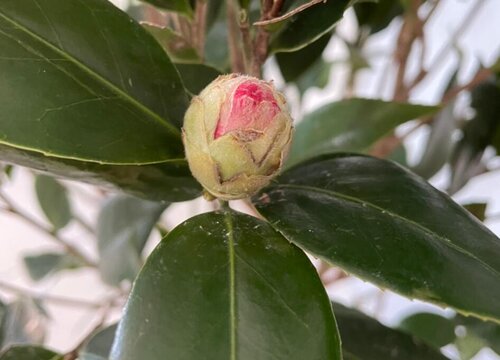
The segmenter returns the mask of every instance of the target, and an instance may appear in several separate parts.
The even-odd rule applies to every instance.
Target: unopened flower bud
[[[193,98],[184,118],[183,137],[186,154],[190,168],[194,176],[211,195],[226,200],[237,199],[250,196],[269,183],[272,178],[280,171],[289,149],[293,129],[292,120],[286,107],[286,102],[282,94],[275,90],[273,84],[248,76],[232,74],[219,77],[204,89],[199,96]]]

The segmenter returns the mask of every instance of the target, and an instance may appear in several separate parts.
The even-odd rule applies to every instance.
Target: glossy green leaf
[[[95,163],[47,157],[35,152],[27,151],[0,145],[0,158],[16,164],[51,173],[58,176],[102,186],[118,188],[133,195],[157,201],[186,201],[201,195],[201,187],[192,176],[187,163],[184,159],[148,165],[104,165]]]
[[[111,352],[111,348],[114,340],[117,327],[117,323],[97,331],[83,347],[79,353],[79,360],[108,360]]]
[[[406,318],[400,323],[399,328],[423,340],[436,348],[440,348],[453,342],[456,338],[455,331],[455,324],[453,320],[433,313],[415,313]]]
[[[437,111],[438,107],[417,105],[376,100],[355,98],[332,103],[325,106],[305,116],[303,120],[297,125],[289,160],[289,164],[294,164],[302,160],[323,154],[338,151],[367,151],[375,142],[397,126],[405,122]]]
[[[177,33],[168,27],[160,27],[156,25],[148,23],[141,23],[142,26],[151,33],[168,54],[171,60],[175,62],[192,63],[200,63],[201,60],[197,52],[182,35]]]
[[[381,286],[389,288],[405,296],[455,308],[461,312],[500,321],[500,308],[498,304],[500,293],[500,240],[472,215],[419,177],[394,163],[362,155],[333,154],[320,157],[299,165],[281,175],[277,181],[254,198],[257,208],[286,238],[318,257],[341,267],[348,272]]]
[[[17,346],[10,348],[0,354],[0,360],[63,360],[63,356],[59,355],[54,352],[40,347],[34,346]]]
[[[344,355],[344,359],[361,360],[445,360],[447,358],[434,349],[426,345],[414,337],[394,329],[389,328],[381,324],[376,320],[356,310],[347,308],[339,304],[334,304],[334,310],[342,340],[342,346]]]
[[[195,95],[199,94],[205,87],[218,77],[221,73],[213,67],[202,64],[185,64],[177,63],[175,65],[179,72],[186,88],[188,90]]]
[[[43,212],[56,231],[62,229],[71,221],[72,217],[71,207],[67,195],[66,188],[51,176],[39,175],[35,179],[35,188],[38,202]]]
[[[191,16],[193,11],[191,7],[189,0],[141,0],[163,9],[182,13]]]
[[[103,207],[99,215],[96,231],[98,240],[99,260],[99,270],[103,281],[111,285],[119,285],[121,281],[126,279],[133,280],[142,266],[141,253],[151,232],[159,217],[168,204],[153,202],[127,196],[118,196],[109,200]]]
[[[30,255],[24,256],[23,260],[26,268],[31,279],[35,281],[41,280],[49,275],[62,270],[75,269],[86,265],[70,254],[52,253],[41,253],[43,254]]]
[[[182,157],[183,153],[179,130],[187,103],[187,97],[177,72],[165,53],[153,38],[140,26],[106,0],[46,0],[42,1],[24,0],[5,0],[0,2],[0,46],[2,53],[0,68],[3,77],[0,87],[0,143],[56,157],[112,164],[142,164]]]
[[[139,359],[158,360],[171,359],[182,360],[215,359],[263,360],[274,359],[300,360],[309,359],[341,359],[339,338],[328,298],[315,270],[306,255],[276,232],[266,223],[250,216],[232,212],[202,214],[188,220],[171,231],[151,255],[136,281],[119,327],[111,356],[112,360],[135,360]]]
[[[319,39],[323,35],[331,31],[342,17],[344,12],[351,4],[356,2],[356,0],[338,0],[334,1],[327,1],[313,6],[297,14],[283,24],[280,30],[273,35],[270,44],[270,48],[271,52],[279,52],[296,51]]]
[[[376,2],[365,2],[354,5],[355,14],[358,21],[358,25],[362,28],[368,29],[371,34],[378,32],[386,28],[392,21],[395,18],[403,13],[404,9],[400,1],[388,0],[380,0]]]
[[[2,347],[5,348],[11,345],[28,344],[42,344],[46,334],[46,315],[37,303],[33,299],[25,298],[21,298],[7,305],[7,312],[3,328],[3,340]]]
[[[286,53],[285,52],[276,54],[276,58],[282,74],[286,82],[290,82],[296,80],[310,68],[315,63],[320,60],[323,52],[330,41],[332,35],[331,33],[327,33],[318,40],[298,51]]]

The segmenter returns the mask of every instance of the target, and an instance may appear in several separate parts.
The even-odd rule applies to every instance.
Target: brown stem
[[[264,26],[280,22],[289,18],[313,6],[322,3],[324,3],[328,0],[312,0],[307,3],[301,5],[287,13],[281,16],[277,16],[282,6],[283,1],[274,1],[274,7],[279,10],[275,14],[272,18],[265,20],[261,20],[256,22],[252,25],[259,26]],[[282,4],[277,4],[280,3]]]
[[[93,309],[98,309],[103,307],[102,303],[93,302],[61,296],[54,295],[48,294],[40,294],[31,290],[23,288],[17,285],[11,284],[0,280],[0,288],[5,291],[19,295],[26,296],[35,299],[46,301],[57,304],[74,307],[81,307]]]
[[[251,73],[255,76],[261,77],[262,66],[267,58],[268,52],[269,34],[265,27],[259,27],[253,46],[254,50]],[[278,16],[280,12],[284,2],[284,0],[263,0],[261,3],[261,17],[260,21],[265,21],[270,20]]]
[[[228,39],[229,51],[230,52],[231,66],[233,72],[241,73],[245,73],[245,65],[240,44],[240,39],[238,29],[238,22],[236,16],[236,7],[235,0],[227,0],[227,4],[226,8],[227,12]]]
[[[74,256],[83,262],[86,266],[93,267],[97,267],[97,264],[95,262],[88,258],[76,248],[63,239],[58,235],[56,230],[48,228],[16,205],[6,194],[0,191],[0,198],[6,206],[1,209],[15,215],[26,222],[30,224],[34,227],[50,236],[50,238],[65,249],[65,251]]]
[[[204,52],[206,32],[206,27],[207,13],[208,7],[207,0],[197,0],[196,3],[195,14],[193,26],[194,29],[193,34],[193,43],[195,48],[201,59],[205,58],[204,57]]]

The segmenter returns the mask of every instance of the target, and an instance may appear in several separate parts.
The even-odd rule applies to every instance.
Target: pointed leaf
[[[152,202],[127,196],[118,196],[109,200],[102,208],[98,220],[97,229],[98,248],[100,257],[99,264],[99,270],[103,281],[111,285],[118,285],[124,279],[134,280],[142,265],[141,253],[154,226],[167,204]]]
[[[52,177],[44,175],[38,175],[35,179],[35,189],[39,204],[45,215],[56,231],[62,229],[71,221],[72,217],[71,207],[67,195],[65,187]]]
[[[199,184],[192,176],[186,160],[178,160],[146,165],[107,165],[88,162],[47,157],[35,152],[17,149],[0,145],[0,158],[17,164],[52,173],[60,177],[87,182],[91,184],[109,187],[116,187],[133,195],[157,201],[185,201],[200,196],[201,188]]]
[[[79,360],[105,360],[109,359],[110,354],[117,327],[117,324],[115,324],[104,328],[100,330],[94,334],[88,342],[84,345],[79,354]]]
[[[59,355],[54,352],[40,347],[34,346],[17,346],[8,349],[4,352],[0,354],[0,360],[63,360],[63,356]]]
[[[342,340],[344,359],[363,360],[443,360],[448,359],[438,351],[426,345],[414,337],[394,329],[389,328],[381,324],[376,320],[356,310],[347,308],[339,304],[334,304],[334,310]]]
[[[296,80],[316,62],[321,59],[321,55],[330,41],[332,34],[328,33],[315,42],[296,52],[284,53],[279,53],[275,55],[282,74],[286,82],[290,82]]]
[[[289,19],[282,25],[280,29],[272,38],[270,45],[271,52],[279,52],[296,51],[319,39],[323,35],[332,30],[338,22],[342,19],[344,11],[358,0],[338,0],[332,1],[321,2],[308,8]],[[297,8],[301,1],[294,1],[292,8]]]
[[[249,216],[232,212],[203,214],[190,219],[170,232],[151,255],[135,283],[114,343],[111,360],[130,360],[144,359],[153,360],[174,359],[179,360],[216,359],[288,359],[341,359],[339,338],[328,298],[314,268],[305,255],[264,222]]]
[[[311,253],[379,286],[389,288],[411,298],[417,298],[444,306],[450,306],[465,313],[500,321],[500,309],[498,303],[500,289],[500,240],[471,214],[419,177],[394,163],[366,156],[339,154],[320,157],[299,165],[284,173],[276,183],[265,189],[255,199],[257,209],[288,239]]]
[[[23,260],[30,276],[34,281],[38,281],[58,271],[69,269],[75,269],[86,265],[81,262],[81,261],[70,254],[52,253],[44,253],[40,254],[24,256]]]
[[[331,103],[305,116],[296,129],[294,140],[288,162],[294,164],[305,159],[335,151],[365,151],[386,134],[397,126],[408,121],[437,111],[439,107],[416,105],[410,104],[358,98]]]
[[[168,27],[160,27],[154,24],[146,23],[141,23],[142,26],[151,33],[168,54],[171,60],[175,62],[194,63],[200,63],[201,59],[196,51],[182,35],[177,33]]]
[[[3,76],[0,88],[0,143],[56,157],[112,164],[142,164],[182,157],[183,153],[179,129],[187,103],[187,96],[174,67],[161,47],[142,27],[106,0],[43,0],[5,0],[0,2],[0,47],[2,51],[0,70]]]

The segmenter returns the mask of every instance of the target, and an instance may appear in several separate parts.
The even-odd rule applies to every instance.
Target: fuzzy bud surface
[[[265,186],[278,174],[289,151],[293,130],[292,120],[286,106],[286,102],[282,94],[275,90],[273,84],[248,76],[232,74],[218,77],[197,96],[193,98],[184,118],[183,139],[187,158],[193,175],[211,195],[226,200],[244,198],[252,195]]]

